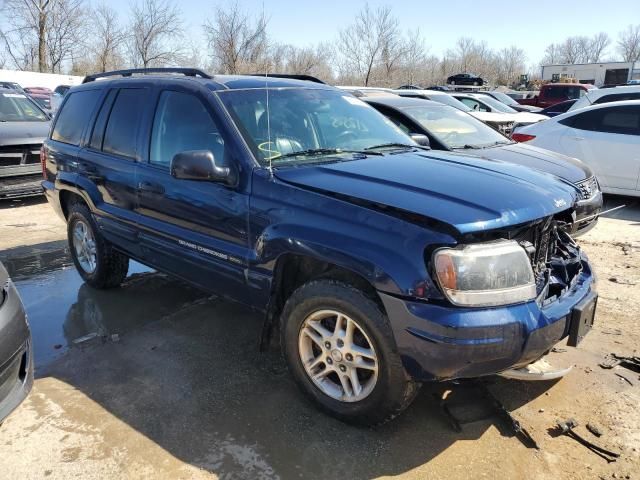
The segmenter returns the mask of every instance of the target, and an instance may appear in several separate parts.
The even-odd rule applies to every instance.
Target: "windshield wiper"
[[[374,155],[382,155],[381,153],[375,152],[369,152],[353,150],[334,149],[326,148],[318,148],[314,149],[310,149],[293,152],[286,153],[273,158],[274,161],[276,161],[283,158],[296,157],[300,156],[305,157],[319,155],[344,154],[351,154]]]
[[[391,142],[392,143],[387,143],[376,145],[368,147],[364,150],[368,152],[375,149],[383,148],[398,147],[414,149],[415,148],[426,150],[430,150],[430,148],[424,146],[418,145],[414,145],[401,143]]]

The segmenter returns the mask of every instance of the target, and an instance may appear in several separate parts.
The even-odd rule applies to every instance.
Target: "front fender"
[[[431,280],[424,258],[425,249],[437,245],[453,245],[457,241],[448,233],[429,228],[426,223],[412,222],[391,213],[381,211],[373,206],[358,204],[292,185],[260,175],[255,175],[251,200],[251,211],[249,223],[251,248],[249,262],[251,272],[264,277],[272,277],[278,260],[284,254],[302,255],[344,268],[357,274],[367,280],[377,290],[394,295],[413,296],[418,285],[424,288],[423,295],[432,298],[440,298],[440,293]]]

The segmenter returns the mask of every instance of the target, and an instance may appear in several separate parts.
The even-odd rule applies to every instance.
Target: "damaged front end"
[[[459,237],[459,245],[448,250],[472,252],[471,245],[494,245],[508,247],[508,252],[518,264],[516,268],[507,268],[512,262],[487,262],[483,259],[481,268],[471,262],[456,271],[459,288],[464,288],[467,276],[485,282],[488,277],[496,290],[494,295],[486,295],[474,306],[457,301],[461,298],[442,288],[444,282],[438,277],[437,266],[432,264],[432,269],[447,300],[402,300],[381,294],[385,309],[394,320],[392,327],[406,367],[414,377],[425,380],[438,379],[470,378],[498,373],[510,369],[523,367],[541,358],[563,339],[569,339],[568,344],[575,347],[593,324],[596,299],[595,278],[587,257],[563,227],[571,211],[566,211],[507,229],[472,233]],[[499,297],[506,291],[522,292],[522,299],[509,302],[507,297]],[[522,266],[528,262],[532,269],[527,274]],[[521,247],[520,257],[516,255],[514,246]],[[512,288],[504,288],[504,282],[512,282]],[[469,294],[476,295],[476,291],[468,290]]]
[[[537,300],[544,306],[556,300],[568,290],[574,286],[585,267],[585,258],[580,248],[562,226],[562,223],[551,217],[534,227],[530,227],[517,239],[530,258],[536,281]]]

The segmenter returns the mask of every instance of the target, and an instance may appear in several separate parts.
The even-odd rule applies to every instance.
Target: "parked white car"
[[[613,102],[615,101],[640,100],[640,85],[630,85],[628,86],[620,86],[611,88],[593,89],[588,92],[580,98],[570,107],[568,111],[571,111],[587,107],[593,105]]]
[[[501,113],[479,111],[473,110],[447,92],[431,90],[404,89],[406,90],[394,90],[394,93],[400,96],[415,98],[421,98],[448,105],[472,115],[476,118],[486,123],[503,134],[508,136],[511,135],[514,125],[514,119]]]
[[[528,125],[546,120],[548,117],[536,113],[526,112],[519,112],[505,104],[493,98],[486,95],[469,93],[453,93],[452,96],[470,108],[475,113],[491,113],[505,115],[514,123],[515,127],[523,125]]]
[[[598,179],[603,192],[624,195],[640,196],[640,100],[606,103],[568,112],[540,123],[516,129],[512,139],[580,159],[591,167]]]

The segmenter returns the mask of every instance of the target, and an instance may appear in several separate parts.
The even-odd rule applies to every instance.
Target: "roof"
[[[610,88],[602,89],[593,89],[586,93],[586,95],[590,100],[599,98],[604,96],[613,95],[624,95],[624,94],[640,92],[640,85],[623,85]]]
[[[440,95],[450,95],[449,91],[430,90],[426,89],[400,89],[392,91],[399,95],[412,95],[421,94],[429,96]]]
[[[437,102],[420,98],[405,97],[399,96],[388,96],[384,97],[366,97],[361,99],[367,103],[378,104],[401,109],[421,106],[422,107],[426,106],[437,107],[447,107],[447,105]]]
[[[289,78],[282,76],[277,77],[249,75],[217,75],[211,76],[196,70],[175,68],[177,69],[148,69],[148,73],[141,69],[137,69],[109,72],[87,76],[82,84],[92,89],[91,85],[98,85],[102,87],[113,82],[118,83],[124,81],[142,81],[163,82],[169,80],[173,82],[190,83],[197,83],[213,90],[245,89],[262,88],[301,88],[334,89],[328,85],[312,81]]]

